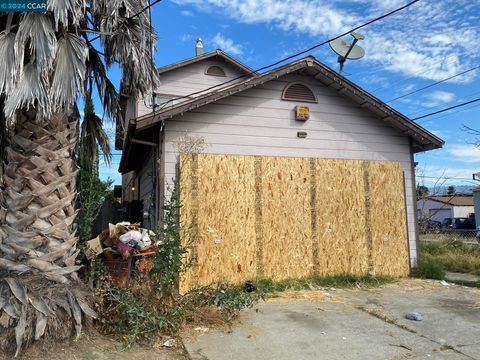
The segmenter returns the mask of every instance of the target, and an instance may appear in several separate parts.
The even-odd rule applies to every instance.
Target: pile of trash
[[[101,232],[99,236],[87,242],[87,254],[88,258],[92,259],[103,254],[106,260],[126,259],[132,256],[150,251],[159,244],[156,234],[150,230],[141,228],[139,223],[120,222],[116,224],[109,224],[109,228]]]

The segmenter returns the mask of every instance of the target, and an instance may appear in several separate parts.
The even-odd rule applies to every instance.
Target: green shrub
[[[445,277],[444,266],[439,260],[432,256],[427,254],[423,254],[421,258],[418,262],[416,268],[413,269],[413,275],[417,277],[430,279],[443,280]]]

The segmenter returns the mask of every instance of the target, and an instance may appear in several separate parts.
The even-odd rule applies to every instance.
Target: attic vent
[[[307,86],[303,84],[299,83],[294,83],[286,86],[282,95],[282,99],[285,100],[304,102],[317,103],[317,100],[312,90]]]
[[[223,69],[218,66],[209,66],[205,72],[206,75],[214,76],[218,76],[225,77],[226,75]]]

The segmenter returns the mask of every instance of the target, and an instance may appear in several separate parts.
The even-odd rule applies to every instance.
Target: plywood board
[[[309,158],[283,158],[265,157],[262,161],[261,185],[262,189],[262,208],[263,276],[269,277],[276,280],[291,277],[302,277],[311,274],[313,265],[311,234],[311,212],[310,207],[311,185],[309,175]]]
[[[249,278],[254,278],[256,273],[255,219],[254,206],[255,197],[254,184],[254,159],[250,157],[237,157],[231,158],[221,155],[203,155],[198,157],[198,190],[197,229],[194,246],[196,259],[195,264],[189,272],[185,280],[185,287],[202,286],[216,282],[237,283]],[[187,205],[185,214],[190,210]]]
[[[389,162],[369,162],[368,166],[370,197],[370,210],[372,222],[371,226],[373,271],[377,273],[398,276],[407,276],[409,272],[408,255],[408,245],[407,236],[403,170],[402,172],[401,164]]]
[[[353,274],[365,274],[368,270],[368,251],[366,226],[363,172],[362,161],[345,160],[317,159],[315,172],[317,188],[316,210],[318,222],[317,227],[319,247],[319,274],[323,276],[328,275],[348,273]]]
[[[191,254],[196,258],[195,264],[182,279],[181,286],[182,291],[216,282],[239,283],[256,277],[265,276],[276,280],[317,274],[322,276],[347,273],[361,275],[370,271],[397,276],[407,275],[409,271],[403,172],[399,163],[373,161],[247,156],[184,154],[180,160],[181,174],[180,178],[182,206],[181,225],[196,236]]]

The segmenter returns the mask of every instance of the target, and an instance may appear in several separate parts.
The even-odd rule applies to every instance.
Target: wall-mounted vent
[[[282,99],[285,100],[303,102],[317,103],[317,100],[312,90],[307,86],[303,84],[299,83],[294,83],[286,86],[284,90],[282,95]]]
[[[224,71],[221,67],[217,66],[209,66],[205,72],[206,75],[214,76],[218,76],[225,77],[226,75]]]

